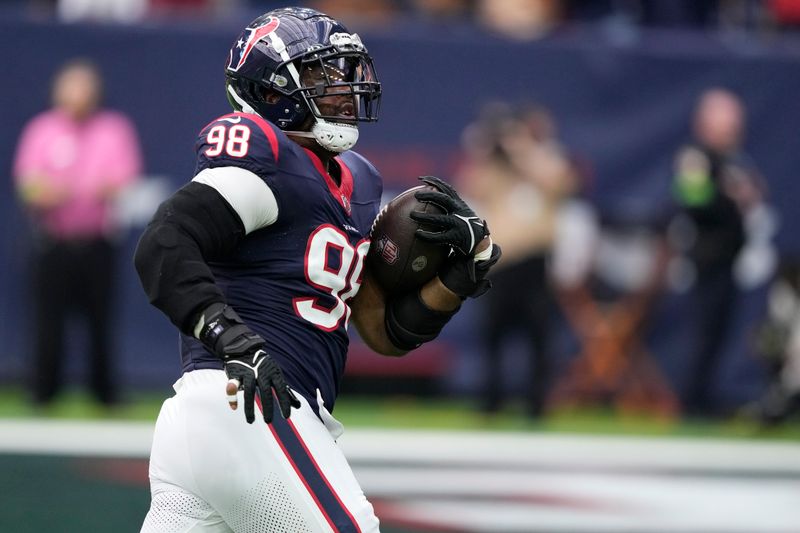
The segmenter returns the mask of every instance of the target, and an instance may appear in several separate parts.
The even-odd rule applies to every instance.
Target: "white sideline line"
[[[705,472],[749,469],[767,473],[796,473],[800,478],[800,444],[777,442],[745,441],[714,439],[661,438],[494,432],[490,433],[401,429],[349,429],[340,440],[344,453],[354,462],[406,463],[466,465],[477,462],[486,467],[526,467],[565,465],[575,469],[599,467],[625,469],[701,469]],[[14,420],[0,420],[0,453],[96,456],[148,457],[155,425],[151,422],[37,420]]]
[[[0,420],[0,453],[15,454],[32,454],[86,456],[148,457],[153,435],[154,422],[91,421],[39,420],[15,420]]]
[[[340,442],[347,456],[363,461],[454,463],[479,461],[486,466],[549,466],[560,464],[568,465],[576,469],[597,467],[612,468],[700,469],[704,471],[752,469],[772,473],[795,472],[800,479],[800,443],[731,440],[711,438],[646,437],[519,433],[492,433],[385,429],[346,431]]]
[[[352,429],[340,441],[365,494],[388,503],[395,516],[470,533],[624,533],[799,533],[800,513],[796,495],[800,494],[800,445],[794,443],[701,439],[570,435],[562,434],[457,432],[453,431]],[[148,457],[154,425],[150,422],[35,420],[0,420],[0,453],[137,458]]]

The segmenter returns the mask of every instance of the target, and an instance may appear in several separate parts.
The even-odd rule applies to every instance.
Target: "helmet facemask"
[[[380,85],[376,79],[371,59],[361,54],[331,54],[327,56],[320,56],[300,61],[301,86],[299,91],[308,107],[316,118],[332,121],[372,122],[377,120],[380,97]],[[322,103],[331,97],[341,99],[347,97],[353,114],[352,118],[338,114],[327,114],[324,109],[331,107]]]
[[[229,54],[226,70],[228,99],[235,110],[255,113],[272,122],[280,129],[295,136],[315,138],[320,145],[329,151],[340,152],[351,148],[358,136],[357,122],[371,122],[377,120],[381,90],[370,56],[357,34],[351,34],[338,22],[317,11],[300,8],[283,8],[266,13],[251,23],[234,43]]]
[[[333,152],[340,152],[350,149],[358,139],[358,122],[372,122],[377,120],[381,90],[370,57],[362,52],[342,52],[331,46],[316,51],[296,61],[282,66],[272,77],[272,82],[276,85],[286,80],[286,76],[296,82],[297,88],[286,95],[301,101],[315,119],[310,131],[287,131],[288,134],[314,138],[324,148]]]

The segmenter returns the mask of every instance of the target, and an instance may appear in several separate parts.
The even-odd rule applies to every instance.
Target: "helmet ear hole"
[[[273,105],[278,103],[281,99],[281,95],[269,90],[265,90],[263,96],[263,100],[268,104]]]

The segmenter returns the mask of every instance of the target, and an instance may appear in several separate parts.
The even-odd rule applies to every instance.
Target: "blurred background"
[[[336,414],[350,430],[342,443],[388,531],[800,531],[796,499],[800,491],[800,326],[800,181],[800,0],[320,0],[295,3],[323,10],[360,34],[374,59],[384,93],[379,123],[363,125],[358,148],[384,175],[386,201],[427,173],[447,178],[487,220],[504,253],[488,297],[468,302],[437,340],[401,360],[379,358],[354,338]],[[0,531],[138,531],[148,503],[146,460],[153,420],[180,371],[175,330],[147,301],[131,266],[136,239],[161,200],[194,176],[194,139],[206,123],[229,110],[223,91],[223,65],[232,42],[249,20],[285,3],[259,0],[10,0],[0,3],[0,61],[7,78],[0,88],[0,169],[0,270],[0,487]],[[85,315],[67,309],[63,347],[56,349],[62,377],[47,396],[36,395],[32,377],[43,373],[35,339],[43,335],[31,289],[37,285],[41,222],[20,177],[23,132],[33,117],[49,108],[57,72],[76,57],[91,63],[102,81],[102,105],[125,116],[135,131],[136,175],[107,197],[115,231],[105,234],[116,250],[106,323],[113,391],[92,389],[94,340]],[[66,277],[81,292],[81,280]]]

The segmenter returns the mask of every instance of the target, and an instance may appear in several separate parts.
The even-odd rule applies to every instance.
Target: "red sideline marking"
[[[380,519],[383,525],[391,524],[391,525],[418,531],[423,531],[433,533],[463,533],[463,529],[452,526],[444,525],[427,519],[411,517],[414,513],[412,509],[404,505],[383,500],[377,499],[372,501],[375,513]]]
[[[119,459],[87,458],[72,461],[71,465],[77,472],[80,477],[116,483],[121,485],[141,487],[149,485],[149,461],[145,459]]]

